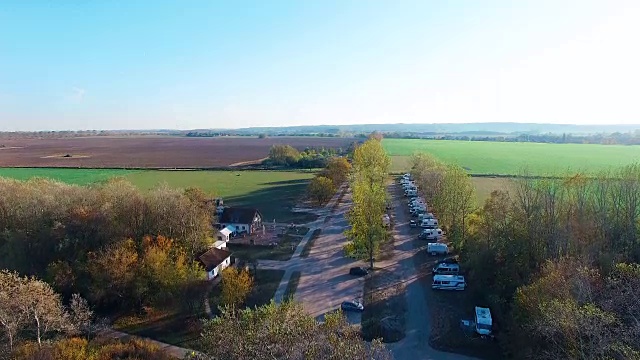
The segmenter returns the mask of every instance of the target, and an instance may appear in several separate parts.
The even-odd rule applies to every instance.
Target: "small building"
[[[235,233],[240,234],[248,234],[250,235],[259,230],[262,229],[262,214],[257,209],[253,208],[225,207],[219,221],[221,228],[233,226],[235,229]]]
[[[207,273],[207,279],[210,280],[220,275],[223,270],[230,265],[231,261],[231,252],[224,249],[220,249],[215,247],[212,247],[200,256],[199,259],[200,263],[204,266],[205,270]],[[226,242],[225,247],[226,249]]]
[[[225,227],[218,231],[217,236],[217,240],[219,241],[223,241],[227,242],[230,240],[230,236],[236,232],[236,230],[234,226],[230,225]]]

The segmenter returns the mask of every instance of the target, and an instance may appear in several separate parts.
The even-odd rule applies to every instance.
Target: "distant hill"
[[[605,133],[609,134],[617,132],[625,133],[640,130],[640,124],[632,125],[581,125],[559,124],[527,123],[512,123],[490,122],[488,123],[459,123],[421,124],[374,124],[352,125],[322,125],[278,127],[254,127],[231,130],[235,133],[241,134],[276,133],[281,134],[322,133],[326,134],[357,133],[370,133],[375,131],[386,132],[413,133],[426,135],[449,134],[498,135],[521,134],[543,134],[547,133],[560,134],[594,134]]]

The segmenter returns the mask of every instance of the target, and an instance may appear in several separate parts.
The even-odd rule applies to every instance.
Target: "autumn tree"
[[[238,269],[234,267],[228,267],[222,271],[221,288],[222,303],[225,305],[237,308],[244,303],[246,299],[253,287],[253,278],[246,269]]]
[[[63,306],[60,295],[54,292],[48,284],[35,278],[23,277],[14,272],[3,270],[0,274],[0,323],[9,343],[9,349],[13,348],[19,334],[33,334],[39,347],[42,343],[42,338],[53,332],[69,332],[72,328],[72,320],[87,316],[81,314],[86,310],[74,304],[71,316]],[[76,302],[81,302],[80,298],[75,295]]]
[[[353,205],[347,215],[351,228],[344,233],[351,241],[356,250],[356,255],[368,260],[372,269],[374,260],[380,248],[381,243],[387,239],[387,233],[382,220],[386,205],[387,196],[384,182],[389,170],[390,161],[379,140],[371,139],[356,148],[353,157],[353,173],[351,179],[352,200]]]
[[[322,176],[317,176],[310,181],[307,190],[307,196],[312,199],[318,204],[322,204],[330,200],[334,194],[336,190],[334,183],[329,178]]]
[[[269,155],[269,159],[273,165],[277,165],[290,166],[295,164],[299,160],[301,156],[300,152],[296,149],[289,145],[273,145],[270,150]]]
[[[345,157],[334,157],[328,160],[327,165],[323,171],[322,174],[333,182],[334,186],[338,187],[347,180],[351,169],[351,165]]]
[[[359,331],[350,325],[341,313],[326,314],[324,323],[320,323],[306,313],[300,304],[287,301],[278,305],[273,303],[256,308],[237,311],[225,307],[217,318],[205,321],[201,341],[207,359],[253,359],[257,360],[278,359],[307,359],[382,360],[391,359],[391,355],[378,340],[368,344],[360,336]],[[233,343],[227,340],[233,338]]]
[[[443,174],[441,187],[438,193],[434,198],[434,206],[438,212],[440,221],[446,225],[449,230],[450,237],[459,243],[464,241],[466,230],[466,220],[476,205],[476,198],[475,189],[468,174],[458,166],[452,165],[446,167]]]

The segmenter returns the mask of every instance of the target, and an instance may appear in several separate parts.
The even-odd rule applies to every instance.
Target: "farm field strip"
[[[640,146],[584,144],[555,144],[499,142],[463,141],[441,140],[396,139],[383,139],[383,145],[388,153],[392,158],[392,171],[402,171],[407,169],[409,164],[408,157],[415,153],[423,152],[432,154],[444,162],[458,164],[472,174],[518,175],[525,166],[532,175],[550,175],[581,171],[592,172],[621,166],[640,161]]]
[[[298,219],[305,220],[305,214],[295,214],[289,211],[303,194],[309,180],[315,175],[311,172],[283,171],[262,171],[190,170],[179,171],[147,170],[78,169],[32,168],[0,168],[0,177],[5,177],[26,180],[36,177],[45,177],[72,184],[85,185],[107,180],[114,177],[123,177],[141,190],[146,191],[165,184],[172,188],[179,188],[198,187],[211,196],[222,197],[227,205],[256,207],[263,213],[265,220],[290,221]]]

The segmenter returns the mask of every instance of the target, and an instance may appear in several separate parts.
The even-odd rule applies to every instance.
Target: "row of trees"
[[[381,244],[389,238],[382,219],[386,209],[387,199],[385,182],[390,166],[390,159],[383,148],[380,139],[373,137],[356,148],[353,155],[353,167],[350,182],[353,203],[352,207],[347,215],[351,228],[344,233],[351,242],[349,246],[354,248],[356,255],[368,260],[372,269],[375,258],[379,251]]]
[[[194,260],[210,241],[213,211],[202,192],[195,189],[180,191],[163,186],[148,192],[142,192],[126,181],[117,179],[97,186],[74,186],[43,179],[37,179],[24,182],[0,178],[0,267],[45,279],[67,299],[74,293],[79,293],[94,304],[105,308],[112,307],[139,308],[144,305],[161,303],[186,290],[187,285],[200,276]]]
[[[268,158],[263,163],[263,165],[293,168],[300,168],[307,169],[322,168],[327,166],[329,160],[337,156],[345,155],[349,151],[341,148],[307,148],[301,152],[289,145],[273,145],[270,150]]]
[[[578,174],[561,178],[535,178],[525,173],[514,181],[509,191],[495,191],[482,207],[474,211],[471,202],[467,201],[469,179],[451,167],[440,164],[427,155],[413,157],[414,174],[425,186],[425,194],[446,226],[450,228],[467,273],[470,294],[476,304],[490,307],[501,330],[498,337],[506,353],[516,358],[577,359],[640,358],[640,323],[637,316],[640,300],[636,295],[640,290],[640,245],[638,227],[640,216],[640,165],[631,165],[614,171],[588,175]],[[447,180],[447,173],[459,179]]]
[[[412,157],[411,162],[412,168],[411,172],[413,177],[421,190],[430,209],[437,214],[440,226],[444,228],[448,235],[449,239],[453,241],[455,245],[460,246],[464,241],[468,227],[467,219],[476,206],[476,199],[475,188],[466,172],[460,167],[456,165],[444,164],[428,154],[417,154]]]
[[[640,218],[640,165],[630,165],[617,170],[588,176],[581,174],[554,179],[535,179],[526,175],[514,182],[512,193],[495,191],[482,208],[469,218],[471,235],[463,252],[470,269],[471,290],[483,301],[491,305],[509,331],[505,332],[503,339],[507,349],[522,356],[536,353],[536,349],[542,349],[548,358],[640,358],[640,345],[637,341],[638,327],[637,317],[630,317],[626,310],[640,307],[640,298],[626,294],[639,292],[640,273],[637,266],[640,256],[638,225]],[[548,334],[555,334],[554,341],[549,341]]]
[[[311,180],[307,190],[307,196],[318,204],[323,204],[330,200],[339,186],[347,180],[349,173],[351,169],[351,165],[346,157],[334,157],[329,160],[325,168]]]

